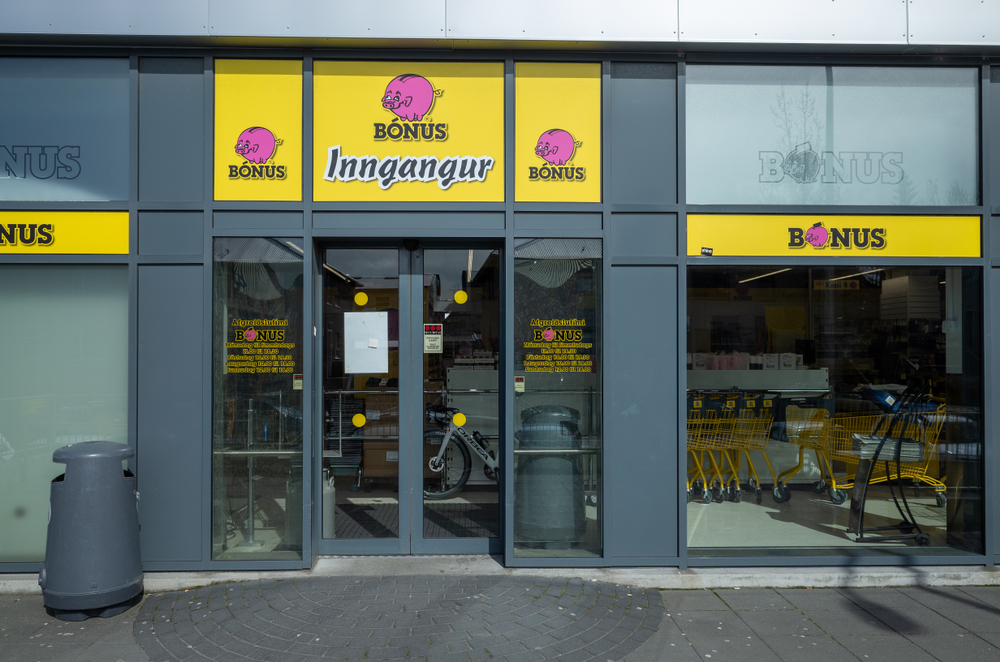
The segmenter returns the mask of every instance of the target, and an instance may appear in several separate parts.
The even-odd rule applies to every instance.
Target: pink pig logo
[[[825,246],[828,240],[829,234],[827,229],[823,226],[822,222],[818,222],[810,227],[805,234],[805,241],[816,248],[821,248]]]
[[[393,79],[387,86],[381,101],[383,108],[391,111],[400,118],[406,121],[421,121],[430,110],[434,103],[435,99],[443,94],[443,90],[434,88],[432,84],[424,77],[414,74],[403,74]]]
[[[282,143],[282,139],[276,139],[271,131],[262,127],[252,127],[243,131],[239,136],[235,151],[251,163],[265,164],[271,157],[277,146]]]
[[[250,341],[254,341],[257,336],[257,332],[251,327],[245,331],[244,336],[246,340]]]
[[[575,141],[570,133],[561,129],[553,129],[545,132],[539,137],[534,153],[552,165],[564,165],[572,160],[576,148],[582,145],[582,141]]]
[[[543,332],[542,336],[544,340],[548,341],[552,341],[555,336],[555,332],[550,328],[546,328]]]

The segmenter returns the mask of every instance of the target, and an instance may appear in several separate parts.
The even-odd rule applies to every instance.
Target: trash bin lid
[[[104,459],[121,461],[133,457],[136,451],[126,444],[108,441],[88,441],[74,444],[57,449],[53,454],[53,462],[66,464],[72,461],[85,460],[95,460]]]
[[[574,423],[579,422],[580,414],[578,410],[562,405],[540,405],[524,409],[521,414],[522,423],[535,422],[532,419],[547,417],[556,421],[567,420]]]

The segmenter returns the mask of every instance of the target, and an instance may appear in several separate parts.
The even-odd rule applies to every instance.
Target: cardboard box
[[[378,441],[372,440],[363,442],[363,459],[362,474],[364,478],[396,478],[399,474],[399,454],[397,441]]]
[[[763,370],[776,370],[780,369],[780,358],[778,354],[764,354],[764,359]]]
[[[693,361],[692,369],[697,370],[703,370],[707,369],[707,355],[704,353],[696,353],[692,355]]]
[[[780,353],[780,370],[796,370],[796,355],[793,353]]]

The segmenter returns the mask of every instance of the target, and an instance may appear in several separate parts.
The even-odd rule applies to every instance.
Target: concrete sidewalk
[[[718,662],[755,660],[880,662],[934,660],[971,662],[1000,659],[1000,587],[971,585],[996,583],[992,568],[920,569],[920,576],[890,569],[855,568],[848,576],[832,569],[754,571],[755,585],[739,584],[734,572],[681,571],[690,583],[716,583],[717,588],[659,590],[665,570],[630,570],[632,582],[606,581],[606,576],[572,577],[573,571],[512,571],[480,557],[459,558],[323,559],[327,570],[382,570],[378,572],[328,572],[246,573],[211,574],[209,586],[179,586],[198,579],[185,572],[174,576],[147,573],[147,591],[143,604],[118,617],[71,623],[46,616],[37,589],[28,595],[9,594],[15,586],[27,587],[28,576],[4,578],[8,595],[0,595],[0,661],[24,661],[273,660],[300,662],[339,659],[387,659],[532,661],[550,659],[643,662],[666,660]],[[855,587],[818,588],[806,579],[856,581]],[[800,581],[797,588],[758,588],[770,576],[778,584]]]

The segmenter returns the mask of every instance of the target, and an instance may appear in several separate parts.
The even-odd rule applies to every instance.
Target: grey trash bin
[[[563,549],[580,540],[586,530],[586,518],[582,463],[580,454],[557,452],[581,449],[581,437],[578,429],[580,417],[578,410],[560,405],[542,405],[522,410],[522,425],[517,437],[520,450],[556,451],[552,453],[524,454],[518,457],[518,474],[515,484],[515,500],[514,505],[515,535],[518,543],[537,548]]]
[[[52,480],[45,560],[38,582],[43,590],[43,601],[48,613],[62,620],[79,621],[95,616],[108,617],[121,613],[136,604],[143,590],[143,577],[139,545],[138,498],[134,473],[122,469],[122,461],[135,456],[135,451],[127,445],[106,441],[88,441],[60,448],[53,455],[53,462],[66,464],[66,472]]]

